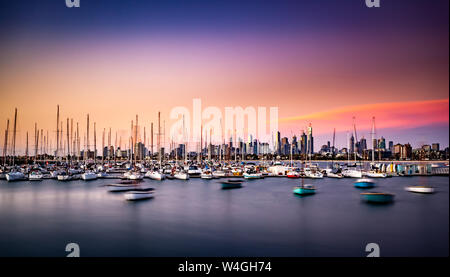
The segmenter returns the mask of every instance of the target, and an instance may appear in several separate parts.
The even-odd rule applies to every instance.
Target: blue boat
[[[310,185],[301,185],[303,186],[296,187],[294,188],[293,193],[299,195],[308,195],[315,194],[315,190],[316,190],[314,186]]]
[[[358,188],[373,188],[375,186],[375,182],[371,179],[365,178],[361,178],[363,179],[358,179],[354,184],[355,187]]]
[[[395,194],[376,192],[369,192],[367,193],[361,193],[361,195],[362,199],[368,202],[373,203],[389,203],[393,201]]]
[[[230,189],[241,188],[242,186],[242,181],[240,180],[229,180],[221,182],[222,188],[223,189]]]

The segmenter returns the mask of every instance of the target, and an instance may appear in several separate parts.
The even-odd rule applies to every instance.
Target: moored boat
[[[222,186],[222,189],[228,189],[241,188],[242,186],[242,180],[226,180],[228,181],[224,181],[220,182]]]
[[[395,195],[390,193],[374,192],[369,192],[365,193],[361,193],[361,196],[364,201],[374,203],[388,203],[393,201]]]
[[[6,176],[7,181],[11,182],[12,181],[18,181],[23,180],[25,179],[25,175],[21,172],[15,171],[13,172],[7,173]]]
[[[305,184],[307,185],[302,185],[294,188],[293,191],[294,194],[301,195],[308,195],[315,194],[316,189],[313,185]]]
[[[365,176],[372,178],[386,178],[387,176],[387,174],[386,173],[371,171],[369,171],[365,173]]]
[[[404,190],[416,193],[423,193],[430,194],[434,192],[434,188],[429,186],[408,186],[404,188],[406,189]]]
[[[33,171],[29,174],[28,179],[30,181],[42,181],[43,179],[43,174],[41,172],[35,171]]]
[[[371,188],[375,186],[375,182],[373,180],[366,178],[362,178],[355,181],[354,186],[358,188]]]
[[[175,179],[182,180],[189,180],[190,176],[188,173],[184,172],[178,172],[173,175],[173,176]]]
[[[96,180],[98,177],[96,173],[92,171],[88,171],[86,172],[81,175],[81,179],[85,181],[94,180]]]
[[[262,178],[262,174],[260,173],[255,173],[257,172],[251,173],[245,172],[243,175],[244,178],[247,179],[260,179]]]
[[[166,176],[165,174],[155,170],[153,171],[149,171],[144,175],[147,177],[154,180],[160,180],[158,181],[164,180]]]
[[[153,198],[154,196],[152,191],[130,191],[124,194],[124,196],[125,200],[130,201],[142,200],[147,199]]]

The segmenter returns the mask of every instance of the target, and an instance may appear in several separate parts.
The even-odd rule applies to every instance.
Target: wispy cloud
[[[394,102],[360,105],[342,107],[326,111],[303,115],[281,118],[279,122],[281,126],[285,125],[300,124],[305,125],[311,122],[316,128],[316,133],[329,132],[334,128],[342,130],[351,128],[352,118],[356,116],[356,123],[359,130],[366,130],[372,128],[372,117],[376,118],[376,129],[391,128],[412,128],[416,127],[449,122],[449,99],[434,100],[407,102]]]

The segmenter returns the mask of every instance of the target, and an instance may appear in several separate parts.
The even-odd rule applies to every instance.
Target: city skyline
[[[381,9],[369,9],[359,0],[340,2],[323,0],[319,5],[311,1],[289,1],[254,5],[255,1],[216,3],[205,1],[174,1],[167,3],[144,1],[131,6],[121,1],[86,1],[80,9],[67,9],[62,1],[9,1],[0,12],[2,22],[0,33],[3,42],[0,48],[0,132],[4,132],[7,118],[12,119],[15,106],[19,111],[17,145],[24,145],[26,131],[33,133],[35,121],[40,129],[48,130],[53,137],[56,131],[55,106],[61,105],[61,119],[72,118],[80,123],[81,130],[85,129],[85,117],[88,112],[100,130],[112,128],[125,136],[136,113],[149,130],[150,122],[157,123],[157,112],[161,111],[168,129],[173,122],[168,119],[170,110],[177,105],[191,108],[192,99],[200,97],[206,106],[228,107],[275,106],[279,108],[280,129],[285,135],[298,134],[310,123],[314,126],[316,145],[323,145],[330,139],[336,127],[336,145],[346,146],[346,132],[352,130],[352,118],[356,117],[357,133],[369,139],[372,116],[377,117],[377,134],[417,146],[438,141],[448,147],[449,134],[448,85],[448,23],[448,1],[398,1],[387,3]],[[323,13],[333,9],[333,14]]]

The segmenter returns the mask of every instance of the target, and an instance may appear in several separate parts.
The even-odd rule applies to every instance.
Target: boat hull
[[[124,196],[125,200],[130,201],[136,201],[141,200],[150,199],[154,197],[152,192],[127,192],[129,193],[125,193]]]
[[[223,182],[221,183],[222,189],[231,189],[242,188],[242,184],[237,182]]]
[[[385,193],[361,193],[361,196],[364,201],[372,203],[389,203],[393,201],[394,200],[394,196],[393,194]]]
[[[429,194],[434,193],[434,188],[430,187],[420,186],[409,186],[411,187],[406,187],[405,190],[411,192],[418,193]]]
[[[308,195],[315,194],[315,188],[299,187],[295,188],[294,187],[293,193],[297,195]]]

